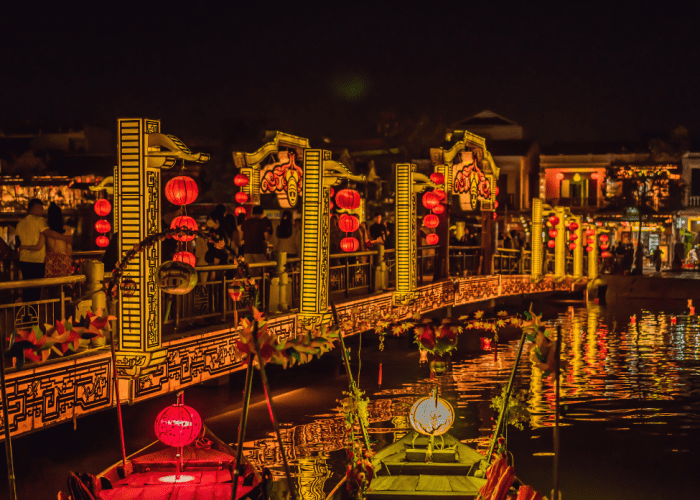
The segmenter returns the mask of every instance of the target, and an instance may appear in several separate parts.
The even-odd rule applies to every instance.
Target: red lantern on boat
[[[161,411],[157,417],[155,423],[155,432],[158,439],[168,446],[183,447],[193,442],[198,436],[202,427],[202,422],[198,412],[192,408],[179,402]]]
[[[197,185],[193,179],[187,176],[177,176],[166,183],[165,192],[166,197],[173,205],[188,205],[195,201],[198,195],[198,189]]]
[[[98,236],[96,239],[96,245],[102,248],[109,246],[109,240],[110,239],[103,235],[102,236]]]
[[[178,229],[180,228],[187,229],[195,232],[198,228],[196,221],[192,217],[188,216],[181,216],[174,218],[171,224],[171,229]],[[174,239],[185,242],[194,240],[195,236],[193,235],[182,235],[174,234],[173,237]]]
[[[240,204],[246,203],[248,200],[248,196],[246,193],[242,192],[238,192],[235,196],[235,201]]]
[[[576,246],[576,243],[573,243],[573,242],[569,244],[570,251],[571,250],[575,250]]]
[[[111,231],[111,225],[108,220],[101,219],[95,222],[95,228],[98,233],[106,233],[110,231]]]
[[[431,191],[424,193],[422,199],[422,203],[424,207],[430,210],[434,208],[438,205],[440,200],[437,194]]]
[[[247,185],[248,185],[250,180],[248,176],[244,174],[237,174],[234,178],[234,184],[239,187],[243,187]]]
[[[433,209],[433,213],[436,214],[440,214],[444,213],[445,209],[445,206],[441,204],[439,204],[434,207]]]
[[[579,224],[576,222],[572,221],[569,225],[569,230],[574,231],[575,231],[579,228]]]
[[[106,199],[100,199],[95,202],[94,208],[95,212],[98,216],[103,217],[107,215],[111,212],[112,208],[110,202]]]
[[[431,233],[426,236],[426,241],[428,245],[436,245],[439,241],[439,237],[436,233]]]
[[[607,242],[609,239],[608,235],[604,234],[603,233],[600,237],[600,240],[603,242]]]
[[[556,243],[555,242],[554,240],[549,240],[548,243],[547,242],[549,248],[554,248]]]
[[[558,231],[555,229],[550,229],[548,233],[551,238],[556,238],[558,234]]]
[[[591,252],[593,250],[593,246],[590,246],[590,245],[586,247],[586,251],[589,252]]]
[[[246,214],[246,210],[244,207],[240,206],[235,208],[234,213],[237,217],[238,216],[241,214]]]
[[[444,184],[445,180],[445,178],[443,174],[438,172],[435,172],[430,175],[430,180],[434,183],[439,185]]]
[[[359,220],[355,216],[346,214],[342,214],[339,219],[339,227],[341,231],[348,233],[352,233],[359,228]]]
[[[354,210],[360,206],[360,196],[358,192],[354,190],[348,189],[343,189],[336,194],[335,199],[337,206],[341,209],[350,210]]]
[[[428,228],[434,228],[438,227],[439,223],[440,222],[438,217],[434,214],[430,214],[425,216],[423,220],[423,224]]]
[[[341,240],[340,245],[341,249],[345,252],[354,252],[358,250],[359,246],[359,242],[356,238],[352,237],[346,237]]]
[[[173,257],[173,261],[186,263],[195,268],[196,260],[195,255],[190,252],[185,251],[181,251],[176,253]]]
[[[550,217],[549,222],[553,225],[551,226],[556,226],[560,222],[559,218],[555,215],[554,215]]]

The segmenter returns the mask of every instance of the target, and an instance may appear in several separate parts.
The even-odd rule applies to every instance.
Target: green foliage
[[[524,430],[524,424],[530,422],[530,414],[526,407],[527,395],[526,391],[521,391],[512,393],[508,401],[508,406],[506,410],[505,423],[512,425],[520,430]],[[500,415],[503,410],[506,397],[507,386],[504,386],[500,394],[496,396],[492,399],[491,407]]]

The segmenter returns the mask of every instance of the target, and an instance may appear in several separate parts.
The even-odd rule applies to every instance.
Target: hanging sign
[[[264,194],[277,194],[281,208],[291,208],[296,206],[299,194],[302,188],[302,184],[303,170],[296,164],[296,153],[292,151],[279,151],[277,160],[265,166],[261,171],[260,192]]]
[[[493,175],[483,173],[479,167],[471,151],[464,151],[460,152],[460,162],[452,164],[453,194],[460,194],[460,202],[462,210],[477,210],[479,200],[481,202],[481,210],[489,210],[493,208]]]

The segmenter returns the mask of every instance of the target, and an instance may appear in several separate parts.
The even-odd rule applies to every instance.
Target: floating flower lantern
[[[197,184],[193,179],[187,176],[177,176],[166,183],[165,192],[166,197],[172,204],[182,206],[191,204],[195,201],[199,193]]]
[[[426,241],[428,245],[436,245],[439,241],[439,237],[436,233],[431,233],[426,236]]]
[[[423,220],[423,224],[428,228],[432,229],[438,227],[439,223],[440,222],[438,217],[434,214],[430,214],[425,216]]]

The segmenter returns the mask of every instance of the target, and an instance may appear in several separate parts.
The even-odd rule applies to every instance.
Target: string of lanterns
[[[343,251],[349,253],[357,251],[359,247],[359,241],[354,237],[347,235],[354,233],[359,227],[359,220],[354,215],[346,214],[342,214],[339,219],[339,226],[340,230],[346,233],[346,237],[341,240],[340,247]],[[355,210],[361,205],[360,196],[357,191],[350,189],[342,189],[335,196],[335,202],[338,208],[346,210]],[[331,187],[331,198],[333,195],[334,191]],[[333,208],[333,202],[331,201],[331,208]]]
[[[109,239],[105,234],[112,230],[110,222],[103,218],[96,221],[95,226],[96,231],[102,234],[96,238],[96,242],[97,246],[103,248],[109,246]],[[112,208],[111,204],[108,200],[103,198],[96,201],[94,205],[95,213],[100,217],[105,217],[111,213]]]
[[[234,178],[234,184],[242,189],[240,190],[235,196],[235,201],[242,205],[248,202],[249,198],[247,193],[243,192],[242,188],[249,184],[250,180],[248,176],[244,174],[237,174]],[[237,217],[241,214],[245,214],[246,210],[244,206],[240,206],[235,208],[234,213]]]
[[[165,191],[166,198],[174,205],[179,205],[182,209],[184,214],[175,218],[171,223],[170,228],[173,229],[183,228],[191,231],[195,231],[199,228],[196,222],[192,217],[186,215],[186,206],[194,202],[199,194],[198,187],[195,181],[191,177],[181,175],[172,179],[166,184]],[[186,250],[186,243],[194,239],[194,235],[176,234],[172,237],[181,243],[185,243],[185,250],[178,251],[173,257],[173,262],[182,262],[195,268],[196,261],[196,257],[190,252]]]
[[[444,213],[445,207],[440,202],[446,198],[444,190],[437,188],[422,195],[422,205],[431,212],[423,218],[423,225],[430,229],[434,229],[438,227],[440,223],[440,218],[435,214],[440,214]],[[430,180],[437,185],[444,185],[445,181],[444,174],[437,172],[430,174]],[[426,236],[426,241],[428,245],[436,245],[439,241],[439,236],[435,233],[431,233]]]

